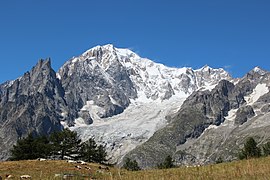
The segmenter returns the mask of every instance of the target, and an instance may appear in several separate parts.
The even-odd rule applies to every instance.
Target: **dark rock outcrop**
[[[255,113],[252,107],[253,106],[247,105],[249,106],[244,106],[239,108],[236,113],[235,121],[235,125],[241,125],[246,122],[249,118],[251,118],[255,116]]]

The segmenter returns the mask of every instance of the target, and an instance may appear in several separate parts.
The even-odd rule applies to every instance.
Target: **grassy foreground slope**
[[[3,162],[0,163],[0,174],[3,178],[7,174],[13,175],[15,179],[19,179],[20,175],[26,174],[30,175],[34,179],[62,179],[64,174],[72,174],[75,176],[70,179],[107,179],[109,180],[114,179],[118,180],[129,179],[162,180],[177,180],[181,179],[185,180],[192,179],[199,179],[203,180],[208,179],[241,179],[245,180],[252,179],[270,179],[270,156],[265,158],[261,158],[239,161],[199,167],[183,167],[171,169],[157,170],[147,170],[135,172],[131,172],[115,168],[111,168],[108,170],[100,170],[99,165],[95,164],[79,165],[83,168],[81,170],[74,167],[78,164],[71,164],[64,161],[25,161]],[[85,167],[91,167],[91,170],[86,169]]]

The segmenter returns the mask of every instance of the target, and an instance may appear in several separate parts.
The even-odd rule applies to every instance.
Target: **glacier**
[[[102,46],[97,46],[86,51],[80,56],[74,57],[65,63],[57,73],[57,77],[62,80],[77,75],[79,79],[86,76],[91,78],[80,81],[89,81],[88,84],[92,83],[91,79],[95,79],[91,75],[94,73],[100,74],[106,83],[106,91],[107,101],[116,106],[121,106],[121,100],[116,97],[108,87],[123,86],[119,81],[123,80],[124,85],[129,80],[132,82],[128,84],[128,94],[133,94],[133,96],[129,96],[129,103],[122,113],[115,114],[108,117],[103,117],[106,112],[106,107],[100,106],[98,102],[104,95],[94,94],[95,98],[91,97],[87,99],[84,98],[84,103],[79,111],[89,114],[93,122],[89,124],[83,117],[77,117],[74,121],[73,126],[68,126],[67,122],[62,122],[63,126],[68,127],[79,134],[83,141],[87,140],[91,137],[95,139],[98,143],[105,145],[109,156],[109,163],[115,163],[120,162],[123,157],[131,150],[145,142],[159,129],[165,126],[168,122],[166,118],[167,115],[172,115],[180,109],[182,104],[189,95],[197,90],[211,90],[222,79],[232,80],[231,76],[222,68],[214,69],[207,65],[197,70],[187,67],[180,68],[168,67],[164,65],[142,57],[128,49],[117,48],[110,44]],[[82,89],[81,84],[74,87]],[[129,90],[134,89],[135,95]],[[124,77],[126,73],[128,77]]]

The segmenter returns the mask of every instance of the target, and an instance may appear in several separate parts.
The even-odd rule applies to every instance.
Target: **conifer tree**
[[[15,144],[11,150],[11,156],[10,160],[19,160],[32,159],[52,157],[58,159],[62,159],[66,156],[73,159],[77,159],[80,158],[88,162],[104,163],[108,160],[106,158],[107,154],[103,145],[97,145],[95,141],[91,138],[82,144],[76,132],[71,131],[68,129],[64,129],[63,131],[57,132],[52,133],[49,138],[42,136],[37,136],[35,137],[31,134],[27,137],[18,141],[16,145]]]
[[[259,147],[257,147],[257,144],[255,140],[253,139],[255,138],[249,137],[246,141],[244,145],[244,147],[239,154],[239,159],[246,159],[260,157],[261,155],[261,151]]]
[[[80,157],[85,161],[89,162],[104,163],[106,160],[107,162],[106,158],[107,154],[105,150],[105,147],[101,145],[97,145],[93,138],[90,138],[89,140],[83,143],[82,144],[80,152]]]
[[[95,141],[93,140],[95,139],[90,138],[89,140],[83,143],[82,144],[80,152],[80,156],[84,161],[89,162],[94,162],[95,160],[95,153],[97,146]]]
[[[107,161],[106,156],[107,156],[107,152],[105,151],[105,147],[103,145],[99,145],[97,148],[96,152],[96,156],[95,161],[98,163],[103,163]]]
[[[16,146],[15,144],[11,150],[11,156],[10,160],[26,160],[41,158],[45,158],[50,155],[51,149],[49,142],[47,137],[43,136],[34,137],[31,132],[26,138],[18,140]]]
[[[60,155],[60,159],[64,159],[65,155],[66,156],[74,158],[77,158],[80,147],[81,140],[79,138],[76,132],[74,132],[66,128],[62,131],[58,132],[54,132],[50,137],[51,145],[52,143],[53,153],[55,155]]]

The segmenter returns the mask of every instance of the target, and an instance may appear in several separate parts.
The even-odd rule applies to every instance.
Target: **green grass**
[[[75,175],[73,179],[103,179],[112,180],[110,179],[123,180],[127,179],[136,180],[173,180],[206,180],[239,179],[246,180],[261,179],[266,180],[270,179],[270,157],[266,157],[264,158],[252,159],[227,163],[223,163],[215,165],[210,165],[198,167],[189,167],[191,168],[181,167],[177,168],[160,170],[156,169],[150,170],[145,170],[134,172],[130,172],[122,169],[112,168],[108,171],[102,170],[102,173],[98,172],[98,164],[79,165],[83,167],[83,169],[79,170],[74,166],[77,164],[71,164],[64,161],[47,161],[43,162],[37,161],[25,161],[3,162],[0,163],[0,174],[3,178],[7,174],[12,174],[15,178],[13,179],[19,179],[20,175],[26,174],[30,175],[34,179],[63,179],[60,177],[55,177],[55,174],[73,174]],[[90,171],[84,168],[85,166],[93,168]]]

